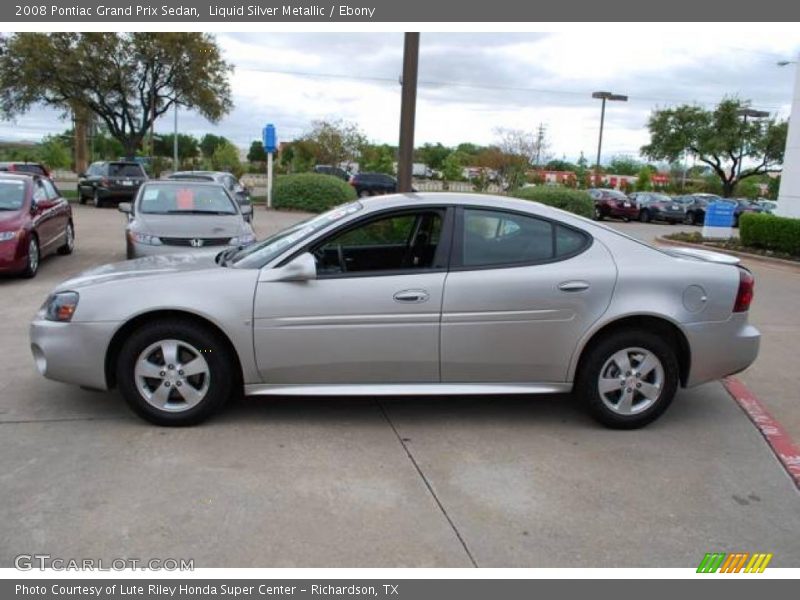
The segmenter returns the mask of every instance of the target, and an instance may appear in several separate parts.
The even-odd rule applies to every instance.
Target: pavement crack
[[[402,437],[387,412],[384,406],[380,401],[375,401],[384,417],[394,433],[398,441],[401,445],[410,461],[416,470],[439,509],[449,524],[454,533],[466,554],[473,567],[478,568],[477,562],[453,520],[448,513],[446,509],[434,490],[430,482],[413,455],[407,444],[407,438]]]

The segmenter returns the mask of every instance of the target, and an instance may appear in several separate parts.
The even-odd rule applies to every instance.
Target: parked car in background
[[[659,249],[566,212],[533,202],[483,194],[400,194],[350,203],[291,227],[245,249],[190,255],[161,256],[95,268],[57,286],[29,327],[36,368],[47,378],[98,389],[117,388],[137,414],[160,425],[189,425],[211,416],[233,395],[378,395],[551,394],[573,392],[595,418],[609,427],[634,428],[655,420],[667,409],[678,388],[695,386],[746,369],[757,357],[760,334],[748,321],[754,277],[732,256],[686,248]],[[176,182],[146,183],[137,201],[174,190]]]
[[[702,193],[698,193],[680,196],[675,199],[676,202],[683,205],[685,211],[683,223],[690,225],[702,225],[704,222],[706,209],[709,203],[723,200],[720,196],[714,194]]]
[[[133,204],[121,203],[118,210],[128,215],[128,223],[125,230],[126,254],[129,259],[152,255],[191,251],[219,247],[244,247],[257,241],[252,227],[243,217],[252,210],[251,206],[240,206],[222,185],[210,182],[171,180],[151,180],[141,186]]]
[[[617,218],[627,221],[638,219],[639,213],[638,207],[622,192],[614,189],[598,188],[592,188],[587,190],[594,201],[595,209],[594,216],[595,220],[602,220],[606,218]]]
[[[248,206],[252,208],[248,212],[244,213],[245,220],[251,223],[253,218],[252,203],[250,192],[246,186],[232,174],[228,172],[218,171],[179,171],[171,174],[166,178],[170,180],[185,180],[206,181],[215,182],[221,185],[234,197],[241,207]]]
[[[342,168],[329,165],[317,165],[313,167],[313,172],[319,174],[331,175],[339,178],[345,181],[349,181],[351,175],[346,171]]]
[[[26,162],[13,161],[9,162],[0,162],[0,171],[33,174],[48,177],[50,176],[49,170],[42,163],[34,162]]]
[[[733,227],[739,227],[739,220],[742,214],[753,213],[762,213],[766,211],[754,201],[747,199],[725,198],[724,200],[729,201],[735,204]]]
[[[763,209],[763,211],[769,214],[773,214],[777,210],[778,204],[776,201],[768,200],[759,200],[755,203]]]
[[[351,176],[349,180],[350,185],[354,187],[359,197],[388,194],[397,192],[397,181],[395,177],[384,173],[362,172]]]
[[[101,207],[110,202],[132,201],[141,184],[147,181],[148,177],[142,165],[136,161],[99,161],[91,164],[85,173],[79,175],[77,190],[79,203],[84,204],[89,198],[93,203],[95,207]]]
[[[21,275],[27,277],[35,277],[42,258],[52,253],[69,254],[73,252],[75,236],[71,208],[50,179],[37,175],[22,175],[0,172],[0,273]]]
[[[673,224],[683,222],[684,216],[684,209],[682,205],[673,201],[671,197],[664,194],[649,192],[636,192],[629,195],[629,197],[639,209],[639,220],[645,223],[652,221],[663,221]]]

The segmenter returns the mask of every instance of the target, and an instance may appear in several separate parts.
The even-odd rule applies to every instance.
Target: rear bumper
[[[119,324],[115,322],[99,322],[85,323],[75,322],[65,323],[36,319],[31,323],[29,331],[32,352],[37,370],[48,379],[104,390],[108,388],[105,371],[106,352],[111,339]]]
[[[98,187],[97,189],[98,197],[105,200],[111,200],[128,201],[133,200],[137,193],[139,187],[134,187],[122,189],[113,189]]]
[[[760,332],[747,322],[747,313],[736,313],[728,321],[688,324],[683,327],[688,341],[691,354],[691,362],[686,387],[690,387],[740,372],[750,366],[757,358],[760,342]]]

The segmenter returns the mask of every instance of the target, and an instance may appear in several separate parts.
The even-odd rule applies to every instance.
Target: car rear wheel
[[[99,208],[100,208],[104,205],[103,201],[100,197],[99,193],[97,189],[95,189],[93,193],[93,203],[94,207]]]
[[[576,381],[575,391],[595,419],[607,427],[618,429],[631,429],[644,426],[659,417],[671,403],[677,390],[679,379],[678,361],[673,348],[658,335],[645,331],[622,330],[608,335],[588,349]]]
[[[691,212],[687,212],[684,217],[684,221],[683,219],[684,224],[689,225],[693,225],[694,223],[694,214]]]
[[[602,210],[597,206],[595,206],[594,213],[594,220],[601,221],[604,219],[604,214]]]
[[[72,223],[68,222],[65,229],[64,238],[64,244],[58,248],[58,253],[62,255],[68,255],[73,253],[74,247],[74,228]]]
[[[639,220],[643,223],[647,223],[651,220],[649,211],[645,210],[642,210],[639,215]]]
[[[86,203],[86,197],[82,194],[82,189],[79,185],[77,188],[78,203],[82,205]]]
[[[33,278],[37,274],[41,258],[39,245],[37,237],[33,234],[31,234],[28,246],[28,255],[25,269],[22,274],[25,278]]]
[[[152,423],[165,426],[184,426],[200,423],[222,407],[231,395],[233,383],[232,360],[227,345],[209,330],[191,321],[177,320],[169,322],[157,321],[144,326],[134,332],[123,344],[117,365],[117,381],[122,395],[136,413]]]

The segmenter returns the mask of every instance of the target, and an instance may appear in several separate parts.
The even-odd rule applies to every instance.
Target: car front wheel
[[[231,366],[233,362],[226,344],[216,335],[201,325],[188,320],[155,321],[136,330],[123,344],[117,365],[117,382],[123,396],[134,411],[143,418],[158,425],[169,426],[193,425],[202,422],[223,406],[232,393],[233,377]]]
[[[93,193],[93,203],[94,207],[99,208],[101,208],[104,204],[102,199],[101,198],[97,189],[95,189]]]
[[[582,362],[574,390],[595,419],[607,427],[618,429],[631,429],[644,426],[659,417],[671,403],[677,390],[679,379],[678,361],[674,349],[659,336],[651,332],[623,330],[610,334],[589,348]]]
[[[40,249],[36,235],[31,234],[28,245],[27,263],[22,275],[27,278],[33,278],[37,274],[41,258]]]

